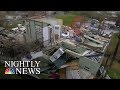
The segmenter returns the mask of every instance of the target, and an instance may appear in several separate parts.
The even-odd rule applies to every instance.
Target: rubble
[[[31,60],[39,60],[43,63],[40,65],[41,69],[41,73],[43,74],[47,73],[48,77],[49,77],[50,74],[52,78],[67,79],[93,79],[96,75],[100,67],[103,60],[104,54],[105,51],[107,46],[109,43],[110,39],[102,36],[101,37],[98,33],[97,35],[93,33],[92,32],[91,28],[89,29],[85,27],[82,27],[79,29],[78,30],[67,26],[57,25],[58,23],[58,21],[54,22],[55,21],[51,22],[50,19],[45,18],[41,19],[37,19],[36,17],[32,18],[32,19],[36,20],[35,24],[36,23],[40,21],[39,25],[40,24],[43,22],[44,22],[44,24],[49,22],[51,25],[51,34],[50,34],[48,26],[46,26],[49,36],[48,35],[46,36],[43,35],[43,32],[40,32],[41,34],[38,33],[38,35],[44,36],[42,41],[44,41],[43,43],[44,47],[41,51],[27,53],[24,57],[20,57],[23,59],[21,59],[22,61]],[[31,33],[29,33],[28,29],[22,26],[20,30],[19,27],[11,29],[14,31],[16,31],[17,32],[13,34],[8,34],[8,37],[10,37],[14,38],[16,41],[22,42],[25,40],[19,41],[20,37],[17,37],[18,39],[15,39],[16,36],[16,33],[22,36],[21,32],[23,32],[27,31],[25,34],[32,38],[33,41],[35,40],[33,39],[40,39],[42,38],[37,38],[36,33],[37,32]],[[51,43],[51,46],[47,46],[49,45],[44,43],[44,42],[50,39],[54,40],[48,42]],[[96,29],[97,25],[94,29],[95,31]],[[59,70],[59,72],[55,72],[58,70]],[[34,28],[32,27],[32,29],[36,29]],[[31,21],[30,21],[31,23],[33,22]],[[20,32],[17,31],[21,30],[20,31]],[[6,39],[5,36],[4,39]],[[39,29],[42,30],[44,29]],[[45,38],[48,37],[47,39]],[[60,74],[60,78],[59,76]]]

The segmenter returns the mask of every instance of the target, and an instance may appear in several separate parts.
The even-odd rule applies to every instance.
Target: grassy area
[[[63,24],[69,26],[71,26],[73,22],[74,18],[75,20],[76,15],[69,14],[65,14],[67,15],[56,16],[56,18],[63,19]]]
[[[84,16],[84,19],[85,21],[91,20],[91,18],[89,14],[91,14],[91,13],[87,14],[88,12],[80,12],[80,11],[70,11],[68,14],[64,14],[64,15],[57,15],[56,18],[63,19],[63,23],[64,25],[71,26],[74,19],[76,16]],[[87,15],[86,14],[87,14]]]
[[[108,74],[111,78],[116,79],[120,79],[120,64],[118,62],[114,62],[112,65],[112,67],[108,70]]]

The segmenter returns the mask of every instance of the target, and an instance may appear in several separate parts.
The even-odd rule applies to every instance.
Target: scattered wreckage
[[[95,36],[95,38],[92,37],[87,35],[84,35],[80,38],[83,38],[84,41],[82,42],[77,40],[73,37],[68,37],[66,38],[62,35],[63,38],[62,38],[53,46],[46,50],[34,53],[34,55],[31,51],[31,56],[32,56],[30,60],[34,60],[36,58],[42,62],[43,62],[41,66],[41,73],[49,76],[50,72],[51,73],[56,75],[56,78],[54,76],[54,79],[58,78],[58,74],[60,79],[91,79],[95,78],[96,75],[100,67],[101,67],[102,61],[104,57],[104,53],[108,44],[110,39],[108,38],[101,37],[97,38],[99,36]],[[63,69],[64,71],[65,72],[61,73]],[[57,74],[57,75],[55,74],[56,72]],[[36,55],[39,54],[38,56]],[[77,61],[77,65],[76,63]],[[73,64],[70,64],[71,63]]]
[[[46,75],[47,79],[85,79],[94,79],[96,76],[100,68],[104,57],[104,53],[110,41],[110,38],[106,38],[97,34],[96,36],[91,30],[86,29],[83,27],[79,29],[80,31],[78,35],[71,27],[63,26],[64,28],[58,25],[57,25],[52,28],[53,30],[52,34],[49,35],[53,35],[53,41],[51,41],[51,46],[45,47],[43,47],[43,49],[36,51],[28,52],[22,57],[21,58],[22,61],[27,61],[25,60],[32,61],[37,60],[41,61],[40,67],[41,69],[41,75],[38,75],[34,76],[40,79],[43,78],[44,80],[44,75],[45,77]],[[19,28],[13,28],[13,32],[14,31]],[[21,29],[21,32],[25,31],[25,29],[26,28],[22,27],[24,30],[22,31]],[[59,36],[54,35],[54,34],[58,34]],[[20,42],[23,42],[19,40],[17,40]],[[8,35],[9,37],[11,36],[9,35]]]

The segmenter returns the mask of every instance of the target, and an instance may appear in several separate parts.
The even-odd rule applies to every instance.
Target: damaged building
[[[52,27],[56,25],[62,25],[63,24],[62,20],[53,18],[44,18],[40,16],[34,16],[32,17],[31,17],[27,19],[26,19],[25,23],[26,29],[26,41],[29,42],[39,41],[40,42],[45,42],[43,43],[45,46],[47,45],[52,42],[50,41],[53,40],[54,36],[53,35],[53,30],[51,30],[50,25]]]
[[[79,29],[78,30],[80,34],[78,36],[78,34],[73,28],[69,27],[63,25],[63,20],[54,18],[52,17],[45,17],[36,15],[36,16],[29,17],[25,19],[24,31],[23,27],[19,27],[15,28],[12,29],[12,33],[7,34],[7,37],[1,37],[1,41],[5,40],[4,42],[11,38],[13,40],[10,40],[17,46],[19,44],[24,46],[29,47],[28,44],[31,43],[35,42],[39,42],[39,43],[35,45],[39,46],[37,48],[33,50],[33,46],[32,48],[28,48],[18,53],[22,53],[23,54],[19,55],[19,59],[23,61],[34,61],[36,60],[41,61],[40,65],[41,71],[41,75],[33,75],[38,78],[36,79],[41,79],[45,76],[49,79],[57,79],[55,78],[64,79],[94,79],[96,76],[100,68],[103,61],[104,55],[104,53],[106,49],[109,44],[110,38],[106,38],[99,35],[93,34],[91,30],[88,30],[83,27]],[[52,76],[56,75],[56,78],[52,77]],[[18,42],[23,42],[21,43],[15,44]]]

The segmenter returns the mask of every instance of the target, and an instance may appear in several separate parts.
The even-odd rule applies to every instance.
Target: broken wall
[[[80,67],[81,67],[86,70],[89,71],[94,75],[96,75],[96,73],[97,73],[99,68],[101,64],[95,62],[85,57],[80,57],[79,61]]]

